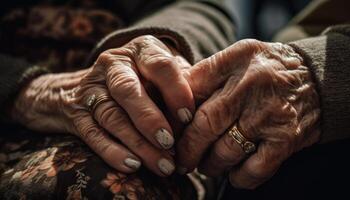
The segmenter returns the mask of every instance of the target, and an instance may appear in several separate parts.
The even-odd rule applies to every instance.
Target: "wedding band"
[[[95,96],[97,95],[93,94],[87,98],[86,102],[86,106],[88,110],[92,113],[94,113],[97,107],[101,104],[110,100],[111,99],[107,96],[109,95],[101,95],[97,97]]]
[[[254,143],[250,141],[247,140],[238,129],[236,124],[234,124],[230,131],[228,133],[229,136],[240,145],[243,150],[246,154],[249,154],[255,151],[256,149],[256,147]]]
[[[96,99],[96,95],[94,94],[90,96],[86,99],[86,107],[87,107],[90,112],[92,108],[94,103],[95,103]]]

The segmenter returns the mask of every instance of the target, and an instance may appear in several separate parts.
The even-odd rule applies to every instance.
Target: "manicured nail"
[[[159,143],[164,149],[169,149],[173,146],[174,142],[174,138],[173,137],[166,129],[162,128],[161,129],[157,131],[156,136],[155,134],[156,139]]]
[[[192,119],[192,113],[188,110],[190,109],[184,108],[182,108],[178,110],[177,113],[178,116],[181,122],[185,123],[189,123]]]
[[[136,170],[137,169],[141,166],[141,162],[132,158],[127,158],[124,160],[124,164],[131,168]]]
[[[181,175],[183,175],[187,173],[187,168],[178,166],[176,169],[177,173]]]
[[[160,159],[158,162],[158,166],[159,168],[163,174],[168,175],[172,174],[175,169],[175,166],[168,160],[164,158]]]

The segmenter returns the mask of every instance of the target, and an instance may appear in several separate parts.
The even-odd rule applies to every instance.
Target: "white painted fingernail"
[[[181,175],[183,175],[187,173],[187,168],[178,166],[176,169],[177,173]]]
[[[159,129],[155,135],[156,139],[159,143],[164,149],[169,149],[173,146],[174,142],[174,138],[173,137],[166,129],[162,128],[160,129]]]
[[[127,158],[124,160],[124,164],[133,169],[137,169],[141,166],[141,162],[132,158]]]
[[[181,122],[185,123],[189,123],[192,119],[192,113],[188,110],[190,109],[184,108],[180,108],[182,109],[178,109],[177,114]]]
[[[159,168],[163,174],[168,175],[172,174],[175,169],[175,166],[168,160],[164,158],[160,159],[158,162],[158,166]]]

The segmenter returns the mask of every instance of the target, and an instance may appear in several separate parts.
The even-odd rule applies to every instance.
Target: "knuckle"
[[[244,47],[245,48],[249,51],[254,51],[258,50],[260,45],[262,45],[262,42],[258,40],[254,39],[245,39],[241,40],[237,42],[240,47]]]
[[[156,67],[156,69],[165,71],[169,69],[170,69],[171,66],[174,66],[176,61],[175,60],[173,57],[171,57],[163,55],[156,55],[154,58],[154,63],[149,63],[155,65],[154,67],[153,65],[154,69]]]
[[[155,55],[150,57],[144,61],[144,67],[147,69],[148,73],[153,73],[151,74],[161,76],[163,77],[174,78],[178,77],[181,73],[180,74],[180,70],[177,70],[176,63],[176,61],[172,58],[168,56],[158,54],[160,55]]]
[[[134,39],[129,43],[128,42],[128,47],[132,49],[133,49],[134,53],[140,54],[145,50],[149,48],[155,44],[157,44],[161,42],[155,37],[151,35],[142,35],[144,36],[140,36]]]
[[[113,56],[110,52],[110,50],[109,52],[108,50],[103,52],[98,56],[97,61],[97,63],[104,66],[109,65],[113,62]]]
[[[231,152],[226,151],[221,148],[216,148],[213,153],[214,153],[214,156],[218,158],[220,160],[226,162],[231,162],[234,155],[231,154]]]
[[[141,60],[142,64],[145,65],[146,68],[153,70],[161,70],[165,71],[174,66],[176,66],[176,61],[175,57],[171,56],[169,53],[164,50],[159,49],[155,51],[154,51],[150,54],[144,54]]]
[[[105,152],[108,147],[109,146],[102,141],[104,141],[103,132],[100,130],[95,126],[91,124],[92,125],[84,125],[84,128],[82,128],[80,133],[79,136],[93,149],[97,152],[101,152],[101,153]]]
[[[155,111],[149,108],[148,108],[139,112],[139,114],[137,117],[136,121],[141,121],[145,123],[139,123],[139,126],[142,131],[142,132],[149,133],[154,132],[155,129],[157,129],[157,125],[159,125],[162,121],[162,117]]]
[[[265,159],[258,159],[254,164],[250,165],[247,166],[247,173],[255,180],[264,180],[268,178],[272,175],[274,171],[273,170],[272,163],[274,162],[270,162]]]
[[[141,137],[137,137],[139,138],[136,138],[130,141],[130,144],[127,146],[131,149],[143,149],[147,144],[147,142]]]
[[[232,161],[235,160],[240,160],[244,157],[244,153],[241,147],[237,145],[236,141],[235,141],[230,137],[225,137],[224,140],[224,146],[221,148],[226,148],[227,153],[226,154]]]
[[[247,45],[255,45],[259,43],[260,43],[260,41],[256,39],[249,38],[247,39],[241,40],[241,42],[246,44]]]
[[[140,83],[138,77],[128,72],[122,72],[124,73],[117,74],[113,76],[113,75],[110,77],[108,85],[112,86],[111,87],[111,94],[117,97],[119,96],[125,98],[125,99],[132,98],[136,95],[140,93],[137,92],[139,91],[138,87]]]
[[[197,112],[192,124],[192,126],[195,131],[195,132],[210,136],[215,135],[215,131],[212,126],[211,123],[210,116],[207,110],[203,108],[200,108]]]
[[[141,37],[142,41],[143,42],[145,42],[152,43],[160,41],[154,36],[152,35],[145,35]]]
[[[258,88],[262,86],[264,86],[271,85],[275,79],[273,77],[273,72],[271,67],[269,66],[265,66],[264,64],[260,64],[259,62],[259,64],[255,66],[250,68],[248,73],[245,75],[246,81],[246,86],[249,88]]]
[[[198,111],[196,113],[195,119],[193,122],[194,127],[197,131],[204,132],[217,137],[222,134],[227,127],[229,125],[232,123],[233,119],[232,108],[235,106],[229,106],[228,102],[229,102],[228,98],[217,98],[215,101],[211,102],[204,106],[200,107]]]
[[[99,134],[99,130],[95,126],[91,124],[86,124],[88,125],[83,126],[80,131],[80,136],[85,139],[91,141],[95,140],[95,139]]]
[[[143,36],[136,37],[136,38],[132,40],[132,42],[137,43],[142,43],[147,42],[158,41],[158,39],[152,35],[141,35]]]
[[[110,127],[114,127],[123,128],[124,125],[128,124],[128,121],[126,117],[123,116],[125,116],[125,112],[119,107],[109,106],[111,107],[102,108],[101,111],[96,111],[98,114],[97,118],[99,122],[102,127],[106,127],[108,130]]]
[[[97,152],[103,153],[106,152],[109,147],[109,145],[104,142],[104,133],[100,131],[97,127],[91,127],[86,130],[85,139],[90,146]]]

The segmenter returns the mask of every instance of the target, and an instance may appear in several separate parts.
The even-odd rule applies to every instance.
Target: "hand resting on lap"
[[[185,124],[191,120],[194,109],[194,99],[190,88],[180,69],[190,67],[189,63],[173,48],[167,46],[159,40],[152,36],[141,36],[129,42],[122,47],[108,50],[100,54],[93,66],[87,69],[75,72],[42,75],[29,83],[21,92],[17,98],[12,113],[14,119],[31,129],[43,132],[67,132],[77,135],[111,166],[122,172],[133,172],[139,168],[141,163],[155,173],[161,176],[171,175],[175,168],[173,158],[169,150],[174,144],[173,130],[166,117],[146,91],[146,85],[152,85],[158,90],[173,118]]]

